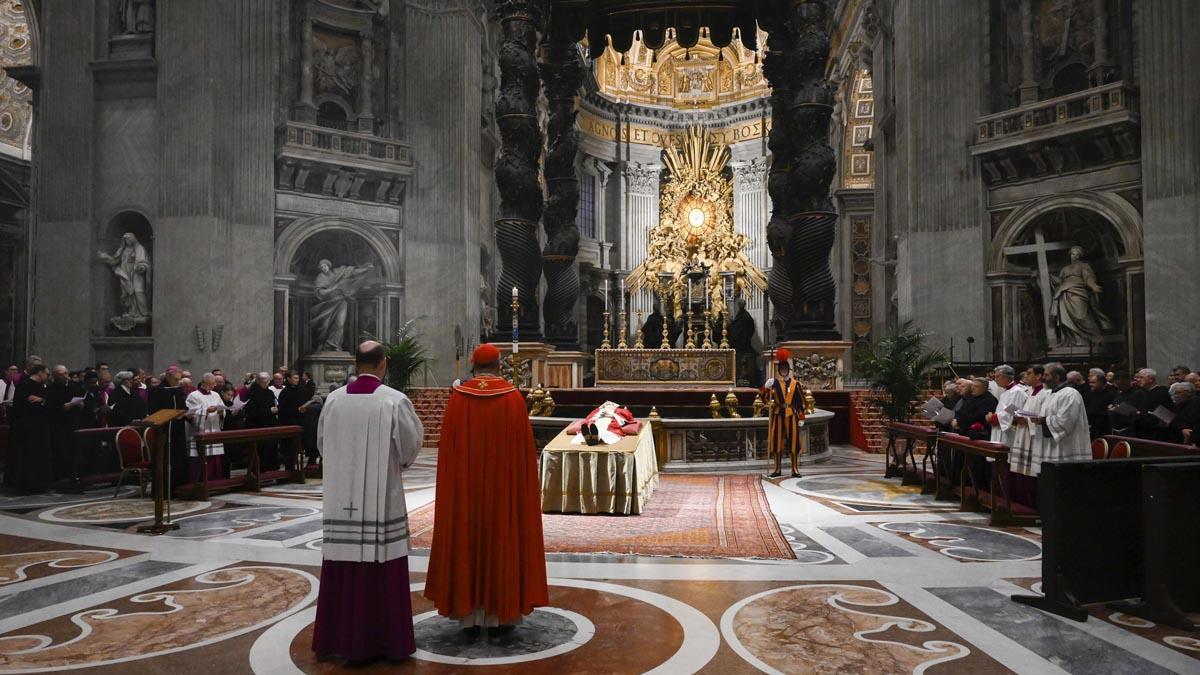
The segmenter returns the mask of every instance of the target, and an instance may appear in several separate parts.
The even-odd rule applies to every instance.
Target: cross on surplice
[[[1043,315],[1046,329],[1047,342],[1050,343],[1056,333],[1050,317],[1052,294],[1050,282],[1050,272],[1046,255],[1047,251],[1068,250],[1076,244],[1070,241],[1056,242],[1046,242],[1043,230],[1039,227],[1034,230],[1034,244],[1006,247],[1003,253],[1007,256],[1030,253],[1036,253],[1037,258],[1039,281],[1041,289]]]
[[[353,506],[353,502],[351,499],[349,507],[344,507],[343,510],[347,510],[349,518],[353,518],[353,512],[360,510],[354,507]]]

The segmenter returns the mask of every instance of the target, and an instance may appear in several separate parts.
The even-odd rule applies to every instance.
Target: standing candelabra
[[[512,299],[511,303],[512,315],[511,337],[512,341],[511,366],[511,380],[513,385],[519,388],[521,384],[520,371],[519,340],[519,315],[520,309],[519,290],[515,285],[512,290]]]

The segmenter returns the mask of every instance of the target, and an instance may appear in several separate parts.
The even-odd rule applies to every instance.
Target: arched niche
[[[311,354],[331,350],[323,348],[319,334],[313,326],[314,308],[321,300],[316,290],[321,261],[328,261],[334,270],[345,267],[358,269],[363,279],[355,287],[347,305],[340,343],[343,351],[349,351],[364,335],[389,340],[398,328],[403,315],[403,290],[398,242],[377,228],[355,221],[321,217],[291,225],[277,242],[275,261],[275,349],[277,362],[291,364]]]
[[[996,232],[992,243],[988,275],[991,294],[993,352],[996,359],[1025,361],[1046,358],[1106,365],[1127,364],[1144,352],[1142,277],[1143,270],[1141,220],[1135,208],[1120,197],[1106,193],[1070,193],[1035,201],[1011,213]],[[1051,311],[1061,269],[1070,262],[1071,246],[1082,248],[1082,260],[1091,270],[1101,290],[1089,311],[1103,335],[1093,342],[1073,343],[1065,337]]]
[[[98,254],[102,254],[96,265],[97,287],[101,289],[102,302],[95,305],[100,312],[92,321],[102,327],[101,334],[111,337],[151,337],[154,311],[155,241],[153,225],[145,214],[135,208],[122,208],[110,215],[99,232]],[[123,240],[128,233],[133,236],[135,249],[141,247],[136,256],[150,267],[144,275],[134,266],[131,272],[126,261],[121,268],[103,260],[103,256],[115,256],[129,248]],[[144,314],[131,319],[129,291],[134,293],[133,306],[138,308],[132,315]],[[144,300],[138,294],[144,295]]]

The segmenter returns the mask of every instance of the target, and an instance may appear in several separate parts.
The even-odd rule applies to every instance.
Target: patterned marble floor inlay
[[[755,668],[770,673],[805,671],[875,673],[924,672],[934,665],[954,663],[950,672],[1002,672],[1006,669],[978,652],[959,637],[934,622],[894,594],[869,582],[813,583],[777,588],[753,595],[729,607],[720,621],[723,635],[737,653]]]
[[[80,578],[64,580],[28,590],[21,590],[17,586],[9,595],[0,595],[0,620],[8,619],[26,613],[42,609],[77,598],[112,589],[183,568],[187,564],[162,561],[145,560],[109,570],[97,572]]]
[[[196,576],[191,581],[131,596],[121,601],[75,613],[69,617],[42,622],[15,634],[0,635],[0,672],[28,669],[55,669],[125,663],[210,644],[262,628],[311,603],[316,597],[317,579],[298,569],[264,565],[246,565],[220,569]]]
[[[473,637],[461,628],[457,622],[438,615],[434,610],[414,617],[414,629],[418,651],[414,656],[421,660],[442,663],[468,665],[495,665],[515,663],[547,658],[568,652],[587,643],[595,633],[595,627],[588,619],[574,612],[551,607],[538,609],[509,633],[499,635],[490,634],[486,637]]]
[[[837,563],[843,562],[822,546],[795,526],[781,523],[780,528],[785,538],[791,546],[796,558],[796,562],[802,564],[814,564]]]
[[[256,506],[225,509],[174,519],[180,528],[169,532],[165,535],[174,538],[207,538],[227,535],[252,528],[302,517],[320,514],[320,509],[307,506],[284,507],[278,506]]]
[[[841,474],[807,475],[797,479],[785,479],[780,484],[783,488],[804,496],[818,499],[840,507],[844,511],[851,512],[890,511],[901,510],[921,512],[926,511],[952,511],[957,509],[957,502],[934,501],[933,495],[922,495],[919,486],[902,486],[899,478],[886,479],[874,474]]]
[[[865,556],[874,558],[883,557],[911,557],[915,554],[875,537],[870,533],[853,526],[840,526],[836,527],[823,527],[821,530],[834,537]]]
[[[1042,550],[1040,544],[1029,537],[1016,534],[998,528],[937,521],[895,522],[877,524],[885,531],[903,534],[927,547],[958,560],[982,562],[1025,561],[1040,560]]]
[[[117,552],[102,550],[85,550],[76,549],[70,550],[39,551],[5,554],[0,554],[0,587],[21,582],[28,578],[27,571],[34,566],[45,565],[50,573],[100,564],[118,559]]]
[[[54,492],[32,495],[6,495],[0,496],[0,511],[22,511],[53,506],[108,500],[113,499],[114,490],[110,487],[88,489],[81,493],[62,493]],[[136,494],[139,489],[135,486],[123,486],[117,497],[128,497]]]
[[[1114,650],[1101,638],[1075,626],[1070,622],[1010,600],[1008,596],[989,588],[975,587],[931,588],[926,590],[1021,645],[1069,672],[1092,675],[1157,675],[1173,672],[1140,656],[1120,649]]]
[[[57,507],[37,514],[40,519],[58,523],[93,524],[106,524],[136,522],[150,520],[155,517],[154,503],[153,499],[116,499]],[[171,505],[171,512],[174,517],[197,512],[210,508],[211,502],[175,500]]]

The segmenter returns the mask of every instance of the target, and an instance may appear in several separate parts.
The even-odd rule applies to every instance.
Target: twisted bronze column
[[[768,187],[775,206],[768,228],[768,241],[776,265],[785,269],[791,288],[768,289],[777,313],[786,323],[780,338],[794,340],[828,340],[841,338],[834,325],[835,287],[829,263],[837,219],[829,194],[837,163],[828,141],[833,93],[825,71],[830,50],[828,0],[804,0],[776,5],[770,19],[770,51],[763,67],[773,89],[772,98],[773,126],[769,140],[774,158]],[[771,279],[780,278],[773,267]]]
[[[541,275],[540,250],[536,229],[543,210],[543,193],[538,179],[542,137],[536,114],[539,81],[534,51],[537,43],[537,35],[545,16],[546,0],[500,0],[497,4],[497,15],[501,24],[502,40],[499,51],[500,81],[496,110],[496,117],[501,139],[501,152],[495,164],[495,176],[500,198],[500,216],[496,222],[496,235],[502,266],[497,292],[497,326],[511,326],[511,288],[517,287],[520,301],[519,331],[521,340],[537,341],[541,339],[537,292]],[[512,338],[499,332],[496,339],[503,342]]]
[[[579,274],[575,261],[579,247],[579,233],[576,217],[579,201],[579,185],[575,167],[579,144],[578,133],[575,128],[576,111],[575,98],[585,76],[585,67],[575,41],[565,27],[552,19],[549,32],[543,39],[543,58],[540,64],[540,72],[549,109],[544,177],[547,188],[543,225],[547,240],[542,253],[542,270],[546,279],[543,315],[547,342],[562,348],[578,349],[578,327],[574,317],[580,289]]]

